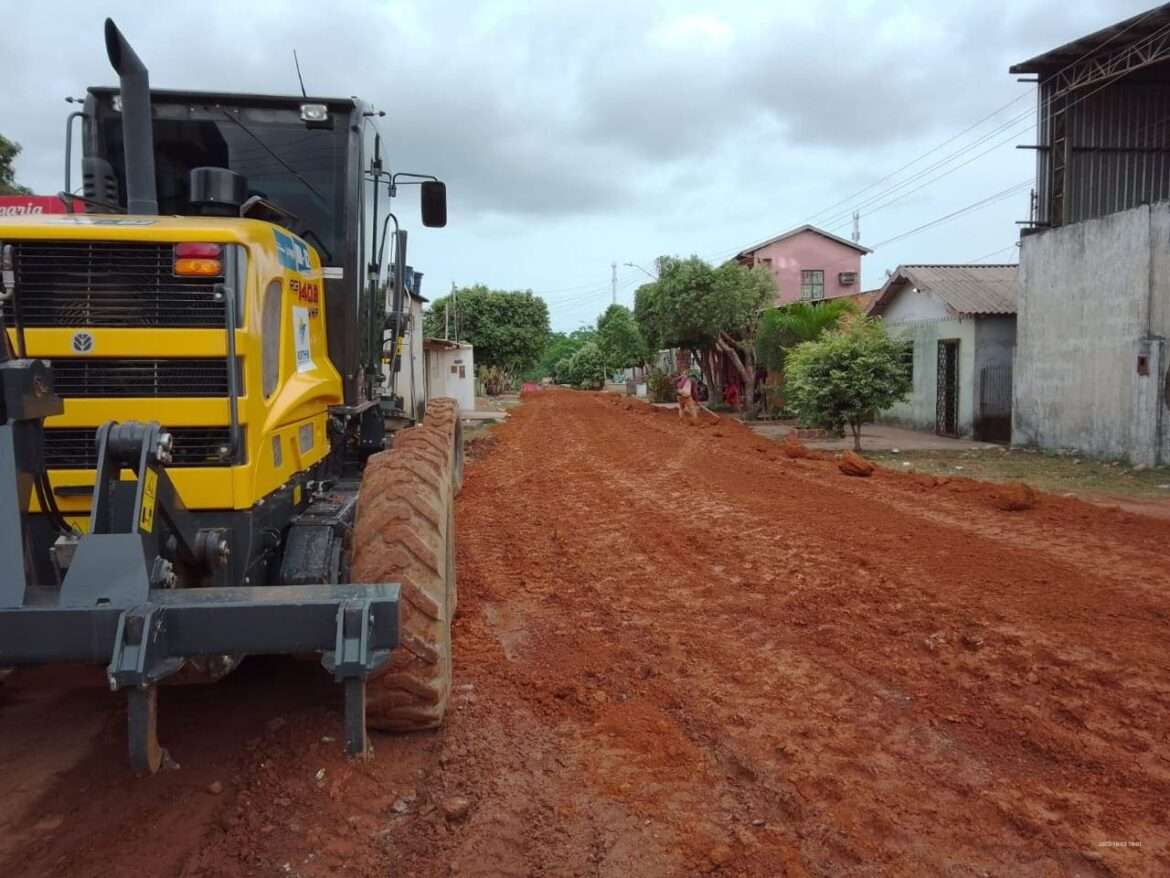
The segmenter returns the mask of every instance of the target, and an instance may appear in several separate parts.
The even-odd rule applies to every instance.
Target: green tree
[[[837,430],[848,424],[852,432],[855,450],[861,451],[860,426],[872,413],[884,409],[905,398],[911,388],[910,375],[904,363],[904,343],[890,338],[881,322],[875,319],[856,316],[845,320],[840,328],[826,333],[818,340],[803,343],[788,353],[786,367],[786,391],[789,403],[804,422]]]
[[[552,376],[555,382],[559,384],[567,384],[572,383],[572,355],[568,355],[561,358],[555,365],[553,369]]]
[[[649,358],[649,350],[630,309],[614,303],[597,319],[597,340],[607,370],[623,369],[641,365]]]
[[[771,372],[783,372],[785,353],[803,342],[817,340],[824,332],[837,327],[843,315],[856,313],[856,307],[849,299],[834,299],[815,305],[803,302],[798,302],[764,312],[757,335],[757,360]]]
[[[587,388],[596,388],[604,382],[605,376],[605,366],[600,348],[596,342],[590,341],[583,345],[570,359],[568,366],[568,376],[571,384]]]
[[[549,333],[549,317],[546,303],[530,291],[502,291],[490,289],[481,284],[456,290],[455,297],[445,296],[435,300],[424,318],[424,330],[428,336],[442,336],[449,325],[451,337],[474,344],[476,365],[502,368],[510,379],[530,369],[538,362],[545,348]],[[450,322],[447,318],[447,308],[451,309]]]
[[[705,378],[717,400],[722,389],[711,370],[709,354],[714,350],[723,353],[740,375],[745,387],[745,401],[749,410],[754,409],[755,361],[755,339],[761,308],[774,297],[775,289],[771,274],[764,267],[747,268],[731,262],[715,268],[694,255],[686,259],[662,257],[658,260],[658,281],[640,287],[635,298],[635,318],[644,338],[653,342],[655,348],[666,346],[689,349],[701,363]]]
[[[20,145],[0,135],[0,195],[32,195],[32,189],[16,184],[14,162],[22,149]]]
[[[524,373],[525,380],[538,380],[545,377],[552,377],[560,383],[560,379],[556,378],[558,365],[562,359],[566,360],[587,342],[596,339],[596,331],[591,327],[583,327],[569,333],[553,332],[548,335],[544,349],[536,365]]]

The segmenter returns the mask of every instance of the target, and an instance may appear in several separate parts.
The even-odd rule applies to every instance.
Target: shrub
[[[569,364],[569,382],[584,389],[597,389],[604,385],[605,372],[602,354],[597,344],[593,342],[588,342],[579,349],[572,357]]]
[[[861,424],[876,411],[887,408],[905,397],[911,389],[910,377],[903,360],[904,343],[890,338],[880,321],[856,316],[843,323],[840,329],[826,333],[820,339],[799,345],[786,356],[786,402],[804,422],[839,431],[847,424],[852,431],[855,450],[861,450],[860,435]]]
[[[660,403],[672,403],[677,401],[677,391],[673,377],[663,370],[656,368],[650,372],[647,380],[648,390],[653,402]]]

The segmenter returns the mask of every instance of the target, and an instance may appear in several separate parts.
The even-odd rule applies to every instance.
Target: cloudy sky
[[[887,269],[909,262],[1014,261],[1015,221],[1027,217],[1028,193],[1033,154],[1013,147],[1032,141],[1033,88],[1007,73],[1009,65],[1148,8],[1152,0],[890,0],[662,2],[627,0],[453,3],[374,0],[167,3],[58,1],[7,5],[0,43],[6,88],[0,89],[0,132],[24,145],[17,179],[45,194],[61,189],[65,99],[93,84],[114,84],[102,45],[102,19],[112,15],[150,69],[154,87],[289,93],[298,90],[290,50],[297,48],[309,93],[361,96],[388,112],[382,124],[396,168],[434,173],[449,183],[450,223],[446,230],[415,230],[410,253],[433,298],[457,283],[533,289],[550,303],[554,329],[590,323],[610,300],[610,263],[618,262],[618,300],[628,304],[644,275],[626,262],[649,267],[660,253],[720,258],[808,220],[848,237],[852,209],[860,209],[862,242],[876,250],[863,260],[863,287],[879,286]],[[927,230],[884,243],[933,220],[1003,192],[1009,194]],[[415,217],[412,203],[395,208],[400,215]]]

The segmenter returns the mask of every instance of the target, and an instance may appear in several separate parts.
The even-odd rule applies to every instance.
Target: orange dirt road
[[[168,689],[160,699],[162,737],[181,767],[142,781],[126,777],[121,705],[88,669],[23,670],[0,688],[0,875],[7,876],[597,876],[1170,876],[1170,522],[1042,495],[1034,507],[1012,513],[992,486],[879,472],[870,478],[846,478],[831,460],[797,459],[727,419],[687,425],[671,413],[614,397],[556,391],[534,395],[475,449],[458,507],[459,614],[455,624],[456,682],[448,726],[438,733],[375,738],[376,759],[350,763],[340,754],[337,692],[311,665],[253,661],[218,686]]]

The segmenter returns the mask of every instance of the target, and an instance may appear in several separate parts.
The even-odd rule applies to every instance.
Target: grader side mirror
[[[427,180],[421,183],[421,208],[422,222],[425,227],[441,228],[446,226],[447,220],[446,186],[442,181]]]

